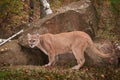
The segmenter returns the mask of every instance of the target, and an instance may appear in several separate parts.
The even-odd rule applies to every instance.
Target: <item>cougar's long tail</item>
[[[87,51],[87,52],[93,53],[91,54],[95,54],[103,58],[107,58],[111,56],[109,53],[105,54],[99,51],[94,44],[92,40],[89,40],[91,41],[87,44],[89,45]],[[89,53],[87,54],[91,55]]]

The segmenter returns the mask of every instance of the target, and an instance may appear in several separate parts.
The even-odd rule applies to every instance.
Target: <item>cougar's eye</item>
[[[29,40],[30,44],[31,43],[35,42],[33,40]]]

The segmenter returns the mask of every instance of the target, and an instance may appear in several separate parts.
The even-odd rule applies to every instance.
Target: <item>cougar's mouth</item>
[[[32,44],[28,45],[32,48],[34,48],[36,46]]]

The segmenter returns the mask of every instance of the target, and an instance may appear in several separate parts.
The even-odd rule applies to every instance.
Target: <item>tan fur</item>
[[[109,57],[109,54],[104,54],[98,51],[95,46],[89,35],[84,32],[80,31],[75,31],[71,32],[66,32],[58,34],[51,34],[49,33],[41,35],[37,34],[31,35],[32,34],[28,34],[28,41],[31,48],[32,46],[32,48],[36,46],[37,47],[41,49],[44,53],[48,55],[49,59],[49,63],[44,66],[50,66],[55,60],[55,56],[59,54],[63,54],[69,52],[71,52],[72,51],[77,61],[77,65],[72,68],[73,69],[78,69],[84,64],[85,60],[84,55],[84,53],[87,49],[87,52],[92,51],[93,54],[97,54],[99,56],[104,58]],[[88,52],[87,54],[89,54]]]

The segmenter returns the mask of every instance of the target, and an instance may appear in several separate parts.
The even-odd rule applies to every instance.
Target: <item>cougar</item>
[[[104,58],[110,57],[110,54],[105,54],[99,51],[95,46],[92,40],[88,34],[82,31],[74,31],[70,32],[66,32],[57,34],[55,34],[48,33],[40,35],[38,34],[32,34],[32,35],[28,33],[27,35],[28,39],[28,43],[31,48],[37,47],[43,51],[47,56],[48,54],[49,62],[49,63],[44,66],[51,66],[55,61],[55,56],[59,54],[63,54],[68,52],[72,52],[75,57],[75,58],[77,61],[77,65],[73,66],[72,69],[78,69],[82,67],[85,61],[84,52],[88,53],[86,54],[96,54],[101,57]],[[90,53],[89,52],[90,50]],[[92,53],[91,52],[92,50]]]

